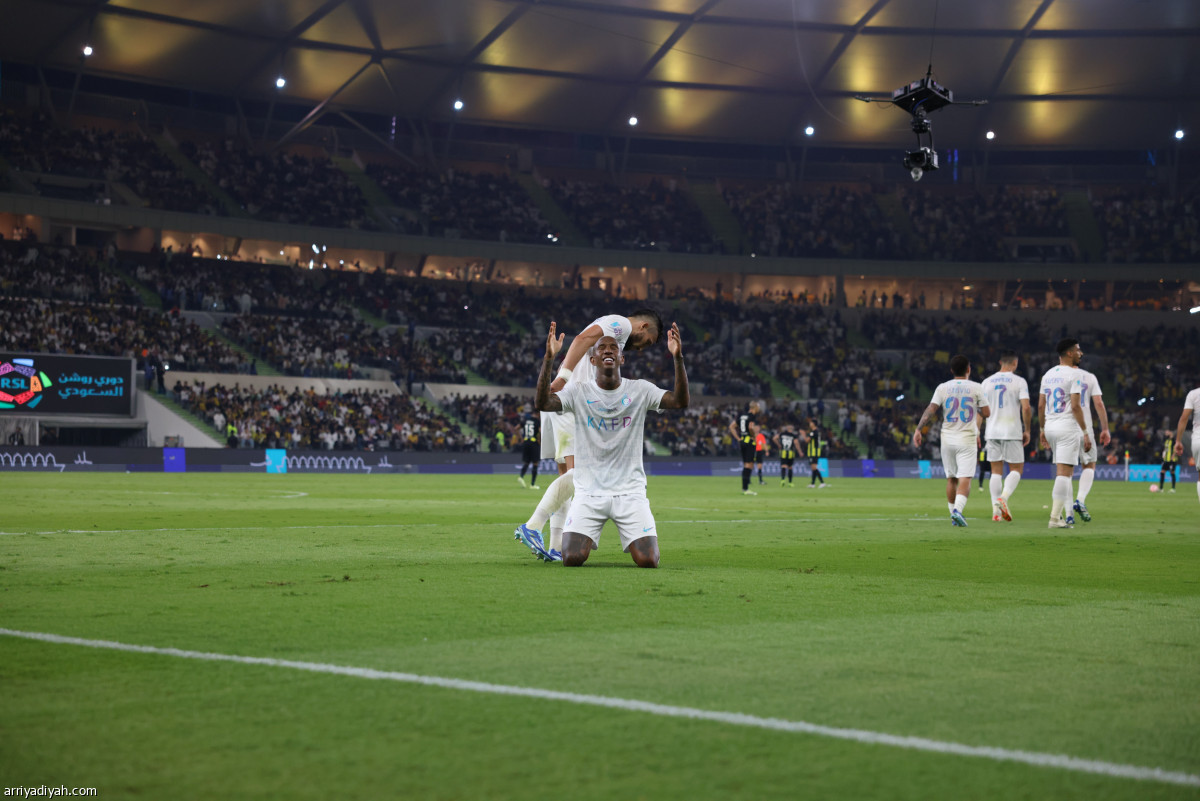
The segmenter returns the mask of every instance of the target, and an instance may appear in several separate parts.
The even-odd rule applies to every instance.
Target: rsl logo
[[[34,408],[41,402],[43,390],[53,386],[50,378],[42,371],[35,369],[33,359],[13,359],[0,365],[0,409],[11,409],[19,407]]]

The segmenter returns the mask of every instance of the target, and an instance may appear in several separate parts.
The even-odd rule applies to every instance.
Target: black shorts
[[[1174,472],[1179,462],[1163,462],[1161,466],[1161,472]]]
[[[523,461],[526,463],[534,463],[540,461],[540,443],[532,440],[525,440],[523,447]]]
[[[756,463],[761,465],[764,460],[764,456],[765,452],[760,450],[756,449],[755,460]]]
[[[794,461],[794,456],[782,456],[781,459],[781,466],[788,468],[793,467]]]
[[[748,442],[744,441],[741,444],[741,455],[743,463],[751,463],[755,462],[757,450],[753,441]]]

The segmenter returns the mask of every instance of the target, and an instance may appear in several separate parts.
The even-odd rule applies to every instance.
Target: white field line
[[[1007,762],[1129,779],[1195,787],[1200,787],[1200,775],[1062,755],[965,744],[862,730],[832,727],[807,722],[667,705],[614,697],[573,693],[357,667],[156,647],[0,628],[0,635],[44,642],[213,662],[223,662],[281,668],[367,679],[393,681],[462,691],[531,698],[630,711],[666,717],[693,719],[770,730],[805,734],[913,750]]]

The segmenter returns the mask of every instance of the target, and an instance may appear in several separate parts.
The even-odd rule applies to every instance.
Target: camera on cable
[[[956,104],[951,90],[937,83],[932,77],[932,64],[925,77],[893,91],[887,101],[911,115],[911,127],[917,138],[917,149],[906,152],[902,163],[914,181],[919,181],[925,173],[937,170],[939,166],[937,151],[934,147],[931,121],[927,115],[945,106]],[[885,99],[860,95],[855,98],[867,102],[879,102]],[[958,101],[958,104],[980,105],[987,104],[986,100]]]

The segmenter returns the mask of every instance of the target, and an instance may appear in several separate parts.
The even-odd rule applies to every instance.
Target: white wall
[[[165,436],[179,435],[182,439],[182,446],[190,448],[218,448],[224,446],[214,436],[196,427],[157,400],[152,394],[145,391],[138,391],[137,395],[138,417],[147,420],[147,444],[151,447],[163,447]]]

